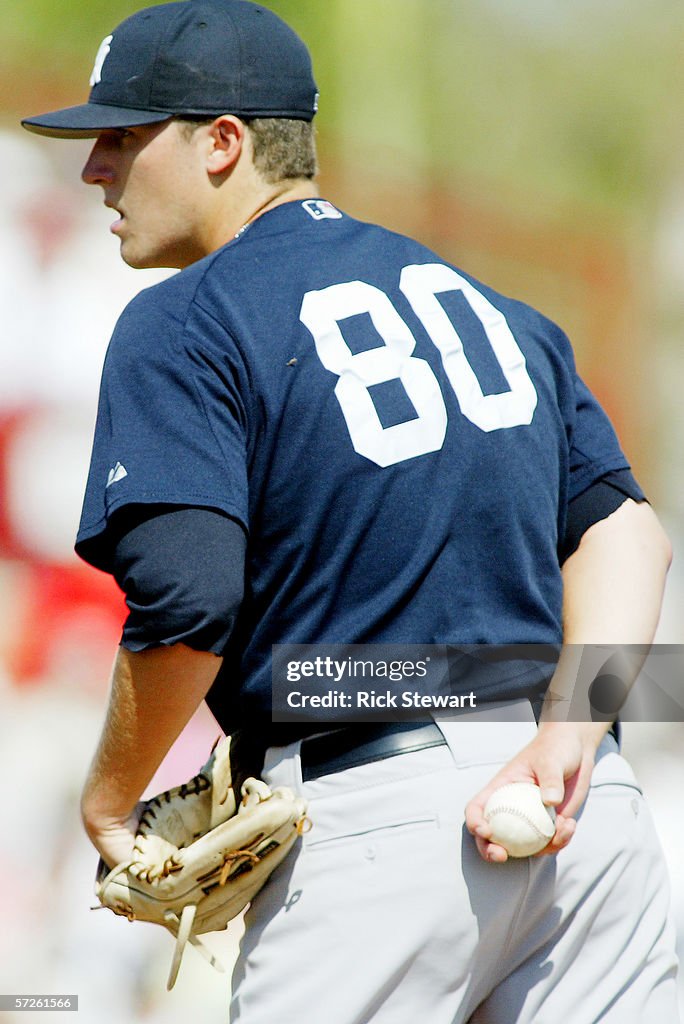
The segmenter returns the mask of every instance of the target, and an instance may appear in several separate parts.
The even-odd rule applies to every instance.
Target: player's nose
[[[88,158],[82,170],[81,177],[85,184],[108,184],[112,182],[114,177],[114,168],[109,149],[102,138],[98,138],[93,146]]]

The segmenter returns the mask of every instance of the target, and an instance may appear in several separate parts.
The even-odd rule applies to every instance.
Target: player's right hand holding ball
[[[503,863],[511,856],[518,856],[555,854],[568,845],[576,829],[575,816],[586,799],[597,748],[610,725],[605,723],[549,723],[540,724],[536,737],[495,775],[489,784],[470,800],[465,809],[466,826],[474,838],[481,858],[492,863]],[[498,818],[492,812],[493,804],[487,809],[488,802],[498,789],[515,785],[515,790],[508,790],[506,803],[499,801],[499,809],[506,807],[506,812]],[[543,836],[548,841],[532,852],[534,833],[539,842]],[[556,819],[553,825],[546,809],[552,809]],[[526,839],[531,853],[513,851],[524,851]],[[540,791],[536,794],[528,788],[530,784]],[[517,787],[521,783],[528,784],[523,791]],[[517,828],[513,823],[517,816],[520,823]],[[505,849],[504,840],[511,849]]]

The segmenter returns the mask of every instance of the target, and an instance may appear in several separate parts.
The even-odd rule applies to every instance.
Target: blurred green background
[[[298,29],[313,51],[322,95],[321,118],[326,136],[335,137],[342,149],[352,145],[355,161],[370,156],[408,179],[420,172],[459,177],[506,200],[512,189],[540,199],[537,216],[562,215],[564,205],[575,202],[602,215],[611,214],[635,227],[653,214],[659,188],[677,152],[671,143],[680,123],[684,8],[679,0],[649,0],[649,4],[615,0],[420,0],[272,0],[269,6]],[[79,101],[85,93],[86,72],[106,26],[113,27],[141,5],[127,0],[90,0],[86,3],[49,0],[3,0],[1,11],[3,106],[11,115],[52,100]]]

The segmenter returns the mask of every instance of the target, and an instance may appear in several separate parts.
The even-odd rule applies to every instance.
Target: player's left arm
[[[129,858],[132,852],[137,822],[137,803],[164,757],[208,691],[215,678],[222,661],[217,655],[177,644],[133,652],[119,647],[112,674],[109,705],[98,745],[83,789],[81,811],[86,832],[105,862],[111,867]]]
[[[577,660],[584,644],[651,645],[660,614],[666,576],[671,560],[671,547],[668,539],[649,503],[626,499],[612,514],[592,524],[583,535],[578,547],[563,565],[564,599],[563,607],[564,647],[548,692],[553,696],[566,693],[577,678]],[[575,830],[574,817],[586,798],[597,749],[610,726],[610,722],[553,722],[553,700],[545,705],[536,738],[514,757],[466,807],[466,825],[475,838],[481,857],[491,861],[504,861],[507,855],[501,846],[487,842],[490,831],[482,810],[489,796],[497,787],[512,781],[533,781],[541,787],[543,800],[558,810],[556,834],[544,853],[555,853],[568,844]],[[634,678],[640,666],[632,660]]]
[[[109,704],[103,729],[82,796],[82,814],[87,833],[107,864],[119,863],[130,856],[137,822],[137,802],[158,766],[210,688],[222,663],[222,654],[239,610],[243,593],[245,534],[240,525],[222,514],[207,509],[161,506],[135,506],[121,512],[112,528],[113,538],[107,559],[98,561],[113,574],[125,594],[129,612],[112,675]]]

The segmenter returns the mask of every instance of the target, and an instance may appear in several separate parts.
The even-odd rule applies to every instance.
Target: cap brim
[[[22,126],[33,133],[49,137],[73,139],[94,137],[102,130],[131,127],[156,123],[170,119],[174,115],[170,112],[142,110],[95,103],[87,103],[21,120]]]

